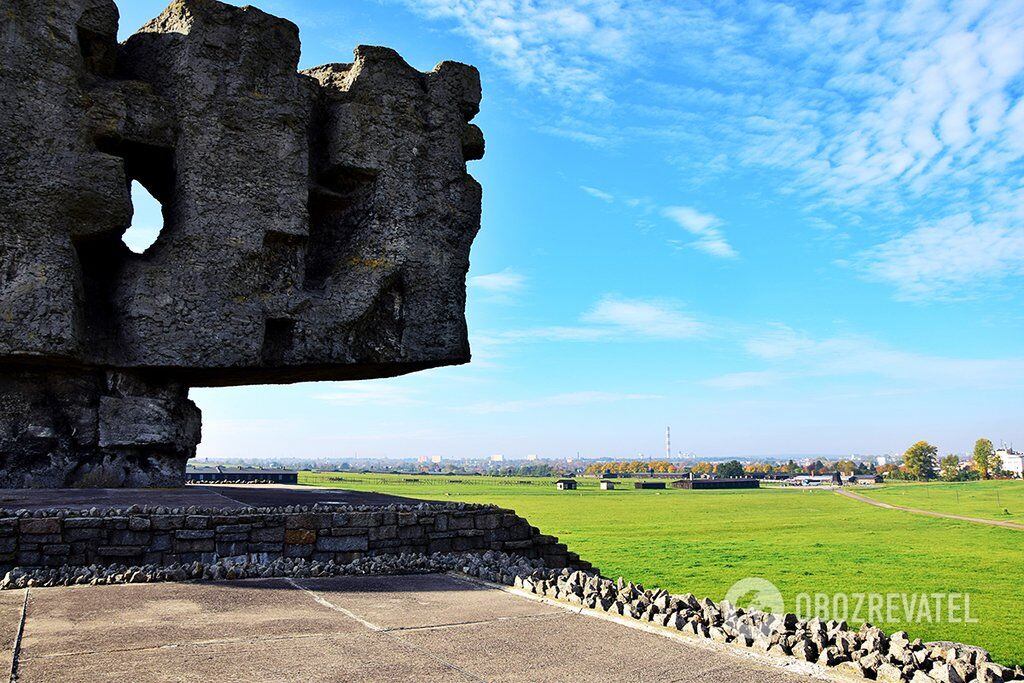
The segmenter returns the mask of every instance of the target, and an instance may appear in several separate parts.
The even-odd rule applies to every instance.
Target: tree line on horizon
[[[1008,476],[1002,468],[1002,463],[990,439],[982,438],[977,440],[968,468],[963,468],[959,457],[951,453],[939,459],[937,447],[923,440],[911,445],[904,454],[902,464],[877,465],[845,459],[834,461],[817,459],[806,465],[790,460],[785,463],[755,463],[744,465],[735,459],[719,463],[701,462],[688,466],[664,460],[624,460],[592,463],[585,468],[585,474],[595,476],[606,474],[645,474],[672,473],[708,476],[712,475],[724,478],[741,477],[745,474],[780,475],[822,475],[838,471],[846,476],[878,474],[891,480],[925,480],[963,481]]]

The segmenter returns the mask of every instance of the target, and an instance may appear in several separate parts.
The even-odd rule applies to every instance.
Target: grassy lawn
[[[821,490],[688,491],[600,491],[595,480],[582,480],[578,492],[556,492],[552,480],[476,477],[356,474],[348,475],[302,473],[299,482],[430,499],[493,503],[514,509],[546,533],[554,534],[611,578],[621,575],[646,585],[720,599],[735,581],[748,577],[764,577],[779,587],[791,611],[799,593],[970,593],[970,613],[979,623],[916,623],[875,621],[888,632],[905,629],[915,637],[964,641],[988,648],[996,659],[1008,664],[1024,663],[1024,603],[1020,598],[1024,548],[1024,532],[919,516],[877,508]]]
[[[916,508],[983,518],[1020,522],[1024,523],[1024,480],[1003,480],[950,483],[925,483],[890,484],[881,488],[859,492],[864,495],[887,503]]]

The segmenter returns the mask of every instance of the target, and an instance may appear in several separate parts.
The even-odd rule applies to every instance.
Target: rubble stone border
[[[727,601],[716,603],[708,598],[697,599],[693,594],[674,595],[663,589],[648,589],[620,578],[613,581],[593,572],[567,569],[536,569],[529,574],[509,578],[506,572],[479,565],[465,572],[471,576],[554,601],[630,619],[748,651],[817,665],[829,674],[842,678],[877,680],[889,683],[954,683],[1024,681],[1024,668],[1003,666],[992,661],[989,653],[982,648],[953,642],[922,642],[901,631],[888,635],[870,623],[853,630],[845,621],[802,620],[792,613],[778,615],[735,607]]]
[[[267,565],[280,558],[344,565],[367,556],[499,551],[542,560],[547,567],[592,568],[553,536],[543,534],[513,511],[494,506],[459,503],[426,503],[412,505],[360,506],[321,503],[309,506],[251,507],[231,510],[193,506],[174,508],[133,505],[126,509],[76,511],[63,509],[0,511],[0,573],[16,568],[105,567],[116,565],[161,567],[215,563]]]

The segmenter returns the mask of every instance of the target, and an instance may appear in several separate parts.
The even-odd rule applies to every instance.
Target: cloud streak
[[[697,318],[685,312],[677,302],[660,299],[633,299],[608,295],[600,299],[587,311],[580,316],[580,325],[546,326],[507,330],[495,333],[484,333],[475,337],[487,346],[526,341],[581,342],[664,341],[693,339],[707,335],[708,326]]]
[[[1021,275],[1020,243],[1024,230],[1019,181],[1024,169],[1024,14],[1014,2],[903,2],[818,6],[766,1],[752,4],[623,0],[509,0],[478,2],[467,0],[408,0],[415,12],[447,23],[469,39],[523,89],[548,99],[550,116],[537,112],[533,128],[622,154],[621,140],[639,140],[663,150],[667,166],[682,170],[683,181],[697,187],[720,178],[753,173],[788,202],[802,203],[809,218],[834,222],[837,211],[846,217],[836,247],[850,250],[844,259],[868,277],[892,286],[897,298],[921,300],[954,298]],[[722,233],[722,224],[689,207],[671,206],[665,215],[696,238],[685,245],[720,258],[735,258],[736,251]],[[973,239],[976,243],[966,253],[955,246]],[[969,214],[974,226],[956,224]]]
[[[726,239],[721,229],[722,221],[714,215],[702,213],[690,207],[682,206],[671,206],[663,209],[663,214],[689,233],[698,238],[686,245],[713,256],[721,258],[732,259],[737,257],[737,253]]]

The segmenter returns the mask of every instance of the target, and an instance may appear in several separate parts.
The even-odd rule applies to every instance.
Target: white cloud
[[[615,199],[613,195],[609,193],[593,187],[587,186],[580,186],[584,192],[591,196],[607,203],[612,203]]]
[[[677,302],[657,299],[632,299],[606,295],[580,317],[581,325],[544,326],[475,335],[474,339],[480,339],[487,347],[519,341],[569,341],[573,342],[679,340],[701,337],[707,333],[707,325],[684,311]]]
[[[482,296],[473,300],[497,304],[517,304],[518,296],[526,289],[527,281],[526,276],[511,269],[507,268],[499,272],[473,276],[468,279],[469,287],[481,293]]]
[[[738,255],[728,242],[720,228],[722,221],[714,215],[702,213],[690,207],[680,206],[670,206],[663,209],[663,214],[688,232],[698,238],[687,245],[714,256],[722,258],[734,258]]]
[[[502,401],[486,401],[469,405],[463,408],[469,412],[485,414],[490,413],[516,412],[541,408],[568,407],[600,403],[609,403],[640,400],[659,400],[661,396],[650,394],[614,393],[599,391],[579,391],[525,399]]]
[[[996,223],[977,223],[966,213],[953,216],[929,225],[924,225],[860,253],[860,267],[872,278],[895,285],[900,298],[913,300],[954,297],[965,294],[1008,276],[1024,274],[1024,229],[1012,229]]]
[[[597,102],[604,100],[603,76],[608,64],[625,59],[628,53],[629,12],[615,0],[578,0],[567,2],[558,0],[406,0],[409,8],[433,18],[454,21],[457,31],[473,39],[516,83],[554,95],[569,95],[575,98]]]
[[[517,293],[523,290],[526,284],[526,276],[507,268],[499,272],[469,277],[469,285],[494,294],[506,294]]]
[[[677,305],[671,302],[659,300],[648,300],[605,297],[596,304],[593,309],[583,316],[584,321],[616,331],[653,339],[685,339],[698,336],[706,332],[706,326],[691,316],[681,311]]]
[[[875,376],[906,383],[947,388],[1013,386],[1024,383],[1024,357],[991,359],[938,356],[898,350],[868,337],[852,335],[818,338],[801,333],[785,325],[777,324],[745,342],[745,347],[750,354],[784,369],[788,375],[815,377],[838,376]]]
[[[683,171],[681,181],[696,186],[747,173],[766,201],[804,202],[845,214],[832,243],[860,251],[867,229],[902,235],[866,255],[864,261],[875,278],[894,284],[901,298],[950,297],[980,281],[989,284],[1019,272],[1021,260],[1015,245],[1024,222],[1019,212],[1019,180],[1024,170],[1024,16],[1019,3],[1002,0],[939,2],[931,0],[815,5],[782,2],[722,3],[704,0],[684,4],[658,0],[406,0],[420,14],[451,22],[526,92],[540,94],[551,106],[530,107],[533,129],[621,153],[636,141],[657,146],[669,167]],[[967,212],[973,215],[979,237],[1010,252],[996,263],[987,258],[935,260],[936,268],[956,271],[956,276],[935,279],[918,260],[908,281],[888,267],[936,236],[926,227],[907,233],[907,226],[936,226]],[[697,236],[686,245],[726,259],[737,255],[720,227],[678,214],[680,227]]]

